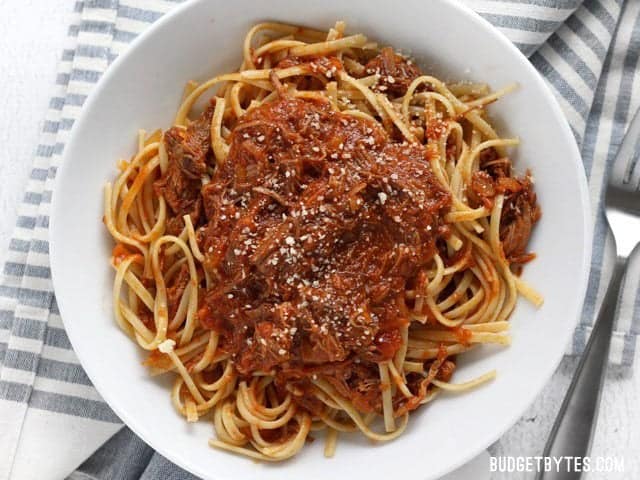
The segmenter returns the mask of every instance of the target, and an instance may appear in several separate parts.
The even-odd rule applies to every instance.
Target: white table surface
[[[73,0],[0,0],[0,260],[4,257],[26,181],[54,80],[57,58],[61,51],[66,33],[68,15],[73,5]],[[640,479],[640,355],[636,355],[634,370],[609,370],[602,399],[598,424],[591,455],[624,457],[625,472],[614,474],[586,474],[585,479]],[[576,365],[575,359],[565,359],[556,373],[519,422],[510,430],[489,451],[494,455],[525,456],[540,455],[552,423]],[[532,474],[496,474],[491,478],[532,478]]]

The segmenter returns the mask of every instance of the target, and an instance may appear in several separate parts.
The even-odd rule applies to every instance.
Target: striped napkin
[[[76,3],[55,87],[34,162],[0,282],[0,479],[45,479],[64,478],[81,479],[194,478],[151,450],[125,427],[98,395],[75,357],[61,321],[50,279],[48,233],[50,201],[57,167],[71,128],[93,86],[115,58],[127,48],[129,42],[180,1],[160,0],[81,0]],[[612,243],[606,229],[601,208],[604,179],[628,123],[640,103],[638,56],[640,52],[640,0],[466,0],[462,1],[492,23],[521,49],[545,78],[558,99],[580,145],[589,182],[595,222],[592,269],[584,312],[568,353],[578,353],[583,349],[612,267]],[[613,337],[610,362],[620,365],[631,365],[640,328],[640,259],[634,259],[624,289],[622,311]]]

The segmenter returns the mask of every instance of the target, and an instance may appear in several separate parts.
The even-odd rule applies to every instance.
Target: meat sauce
[[[433,256],[438,232],[450,203],[449,195],[433,176],[424,146],[393,143],[377,123],[335,112],[327,101],[284,98],[249,111],[232,131],[228,158],[201,192],[207,223],[199,232],[199,244],[205,256],[205,267],[216,278],[214,286],[207,291],[200,314],[200,323],[221,333],[221,347],[232,354],[240,375],[275,370],[277,375],[303,377],[306,371],[322,375],[323,366],[339,364],[342,375],[330,375],[333,381],[355,392],[366,390],[362,384],[349,385],[353,377],[371,378],[365,371],[376,366],[374,362],[393,357],[400,345],[399,327],[408,322],[404,304],[404,287]]]
[[[202,202],[200,191],[202,177],[206,171],[207,160],[211,158],[210,149],[210,125],[215,105],[212,103],[198,119],[186,129],[174,127],[164,133],[164,142],[168,158],[168,165],[166,174],[154,184],[156,193],[163,196],[173,215],[167,220],[167,229],[169,234],[178,235],[184,226],[183,215],[190,215],[192,222],[196,223],[201,216]]]
[[[533,186],[533,180],[529,173],[521,177],[513,176],[510,158],[500,158],[495,148],[490,148],[483,151],[480,156],[480,169],[473,174],[470,189],[471,200],[489,209],[493,207],[495,195],[504,194],[504,200],[500,225],[500,237],[505,257],[516,271],[520,270],[521,265],[535,258],[535,254],[527,252],[527,246],[533,227],[541,217],[541,212]]]
[[[421,73],[418,67],[410,61],[394,52],[392,48],[386,47],[381,50],[380,54],[373,58],[366,64],[365,69],[366,74],[376,74],[380,76],[378,83],[375,87],[376,90],[395,96],[400,96],[405,94],[409,86]]]

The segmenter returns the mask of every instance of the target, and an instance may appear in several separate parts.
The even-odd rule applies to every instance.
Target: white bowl
[[[73,132],[57,180],[51,226],[51,262],[58,303],[69,338],[88,375],[107,403],[131,429],[165,457],[201,477],[215,479],[313,479],[342,478],[371,480],[396,477],[400,473],[415,479],[435,478],[464,463],[492,443],[521,416],[556,368],[574,329],[586,288],[591,239],[586,181],[575,141],[558,105],[542,79],[521,53],[486,21],[455,2],[445,0],[390,2],[379,0],[325,0],[319,3],[290,0],[216,2],[197,0],[181,6],[157,22],[112,65],[87,102]],[[116,175],[116,160],[134,153],[137,128],[152,129],[169,127],[186,81],[232,70],[240,63],[242,38],[252,24],[268,19],[328,29],[338,19],[346,20],[350,32],[363,32],[371,38],[413,54],[427,71],[448,79],[487,81],[494,89],[516,81],[521,88],[490,108],[503,135],[516,135],[523,139],[515,158],[518,171],[533,170],[543,215],[530,244],[539,257],[525,269],[524,277],[544,295],[545,303],[538,311],[522,299],[512,317],[513,344],[508,348],[483,348],[462,356],[454,380],[461,381],[494,368],[498,370],[498,379],[477,390],[459,395],[442,395],[434,403],[412,414],[407,431],[395,442],[373,445],[358,436],[341,436],[334,459],[323,458],[321,441],[306,446],[296,458],[278,465],[259,463],[207,447],[214,430],[208,420],[191,425],[174,411],[169,398],[169,379],[150,378],[141,363],[142,353],[120,331],[113,320],[111,296],[113,273],[108,265],[112,242],[101,221],[103,185]]]

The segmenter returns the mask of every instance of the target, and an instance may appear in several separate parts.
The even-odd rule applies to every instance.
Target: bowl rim
[[[550,87],[524,54],[498,29],[468,6],[454,0],[436,0],[493,34],[493,40],[514,54],[546,97],[554,115],[559,121],[564,139],[573,153],[570,162],[574,170],[578,184],[582,209],[584,230],[581,263],[581,277],[579,281],[575,318],[571,319],[570,326],[563,334],[564,343],[568,344],[580,317],[586,296],[589,277],[593,235],[592,209],[586,175],[577,143],[567,119]],[[129,44],[125,51],[116,58],[93,87],[85,102],[77,119],[74,123],[57,171],[52,195],[49,233],[51,276],[54,294],[61,285],[58,278],[57,245],[56,240],[60,234],[57,229],[58,218],[65,213],[60,211],[56,186],[69,174],[71,144],[76,143],[81,124],[87,121],[93,106],[103,89],[125,64],[127,59],[135,50],[176,18],[186,14],[190,9],[208,0],[188,0],[173,9],[151,24]],[[73,334],[72,322],[65,321],[66,299],[56,297],[61,318],[73,349],[76,353],[83,369],[102,398],[120,419],[128,427],[146,443],[172,462],[187,471],[207,479],[209,473],[202,470],[181,454],[179,449],[169,450],[139,428],[136,419],[131,417],[114,399],[117,393],[103,387],[100,375],[95,375],[85,368],[85,363],[74,346],[74,341],[80,341]],[[469,448],[459,454],[454,461],[437,471],[429,472],[436,478],[451,472],[470,461],[498,439],[517,422],[536,397],[532,396],[525,409],[516,411],[507,421],[502,422],[502,427],[482,436],[475,443],[475,448]],[[539,383],[533,389],[538,395],[549,381],[566,353],[562,352],[547,363]],[[217,474],[215,478],[222,480],[232,480]]]

